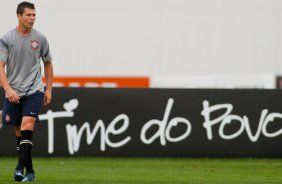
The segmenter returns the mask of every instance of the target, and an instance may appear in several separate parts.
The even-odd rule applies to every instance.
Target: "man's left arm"
[[[52,61],[47,61],[49,62],[44,62],[44,73],[46,81],[46,90],[44,94],[44,103],[42,104],[46,105],[50,104],[52,99],[52,92],[53,76],[53,66]]]

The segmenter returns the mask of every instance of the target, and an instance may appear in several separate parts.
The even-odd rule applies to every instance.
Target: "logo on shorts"
[[[11,120],[11,115],[10,114],[6,114],[5,120],[8,124]]]
[[[31,49],[35,51],[36,50],[38,50],[39,46],[39,41],[35,40],[31,40],[30,47]]]

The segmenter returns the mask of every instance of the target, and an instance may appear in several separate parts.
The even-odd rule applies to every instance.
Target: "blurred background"
[[[276,89],[282,88],[282,0],[85,0],[79,1],[63,0],[31,1],[36,5],[37,17],[35,28],[47,36],[53,58],[55,78],[53,103],[41,110],[40,119],[47,122],[40,125],[40,132],[34,140],[38,148],[33,150],[36,156],[111,156],[218,157],[281,157],[282,92]],[[22,1],[16,0],[1,0],[0,19],[0,36],[17,26],[16,7]],[[5,142],[0,142],[0,146],[7,148],[0,155],[5,156],[16,155],[14,146]],[[13,139],[13,135],[5,127],[0,136]]]
[[[281,60],[282,56],[282,23],[282,1],[278,0],[144,0],[87,0],[79,1],[59,0],[38,1],[30,0],[36,4],[37,14],[37,19],[35,27],[46,35],[49,40],[54,62],[55,76],[55,86],[61,86],[114,87],[142,87],[203,88],[280,88],[280,79],[282,64]],[[1,0],[0,23],[0,35],[4,35],[9,30],[17,26],[16,7],[20,0],[5,1]]]

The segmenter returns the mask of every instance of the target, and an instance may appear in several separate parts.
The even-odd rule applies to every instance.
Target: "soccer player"
[[[35,174],[32,163],[31,151],[33,144],[32,140],[34,127],[36,122],[39,121],[38,114],[42,105],[47,105],[51,102],[52,94],[53,70],[52,60],[47,39],[42,33],[35,29],[33,27],[36,17],[36,13],[34,4],[27,2],[23,2],[18,5],[17,10],[18,26],[7,33],[0,40],[0,82],[5,92],[5,99],[2,112],[2,121],[3,125],[11,125],[15,127],[16,136],[18,148],[18,164],[14,173],[14,179],[17,181],[35,181]],[[46,80],[46,87],[43,86],[41,71],[41,59],[44,64],[44,72]],[[24,175],[24,168],[26,172]]]

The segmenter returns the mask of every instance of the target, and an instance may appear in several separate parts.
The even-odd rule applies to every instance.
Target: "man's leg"
[[[21,139],[21,135],[20,126],[15,126],[15,131],[17,143],[18,160],[18,162],[14,173],[14,177],[15,181],[22,181],[24,178],[24,166],[25,165],[21,164],[19,157],[19,146]]]
[[[44,97],[44,93],[39,92],[28,96],[22,97],[21,99],[22,120],[21,127],[22,141],[21,139],[19,154],[20,152],[20,162],[23,163],[26,170],[26,175],[24,179],[21,181],[34,181],[35,179],[35,174],[32,163],[31,150],[33,145],[32,140],[33,132],[35,124],[35,122],[39,121],[39,116],[38,118],[39,111],[42,105]]]
[[[20,104],[12,103],[6,98],[5,99],[2,111],[2,123],[5,125],[11,125],[15,127],[15,134],[17,142],[17,149],[18,149],[21,139],[20,125],[21,121],[21,109]],[[14,177],[15,181],[22,181],[22,180],[24,177],[24,166],[20,164],[19,160],[18,163],[14,172]],[[19,151],[18,152],[19,154]]]
[[[35,179],[35,174],[32,163],[31,150],[33,145],[32,140],[33,133],[35,122],[36,119],[34,117],[24,116],[22,119],[21,129],[21,133],[22,137],[19,148],[19,158],[20,164],[23,164],[26,169],[26,177],[22,180],[25,181],[34,181]]]
[[[17,144],[17,151],[19,155],[19,147],[21,140],[22,134],[21,136],[20,126],[15,126],[15,132]],[[16,168],[16,170],[24,170],[24,166],[20,164],[19,158],[18,160],[18,164]]]

